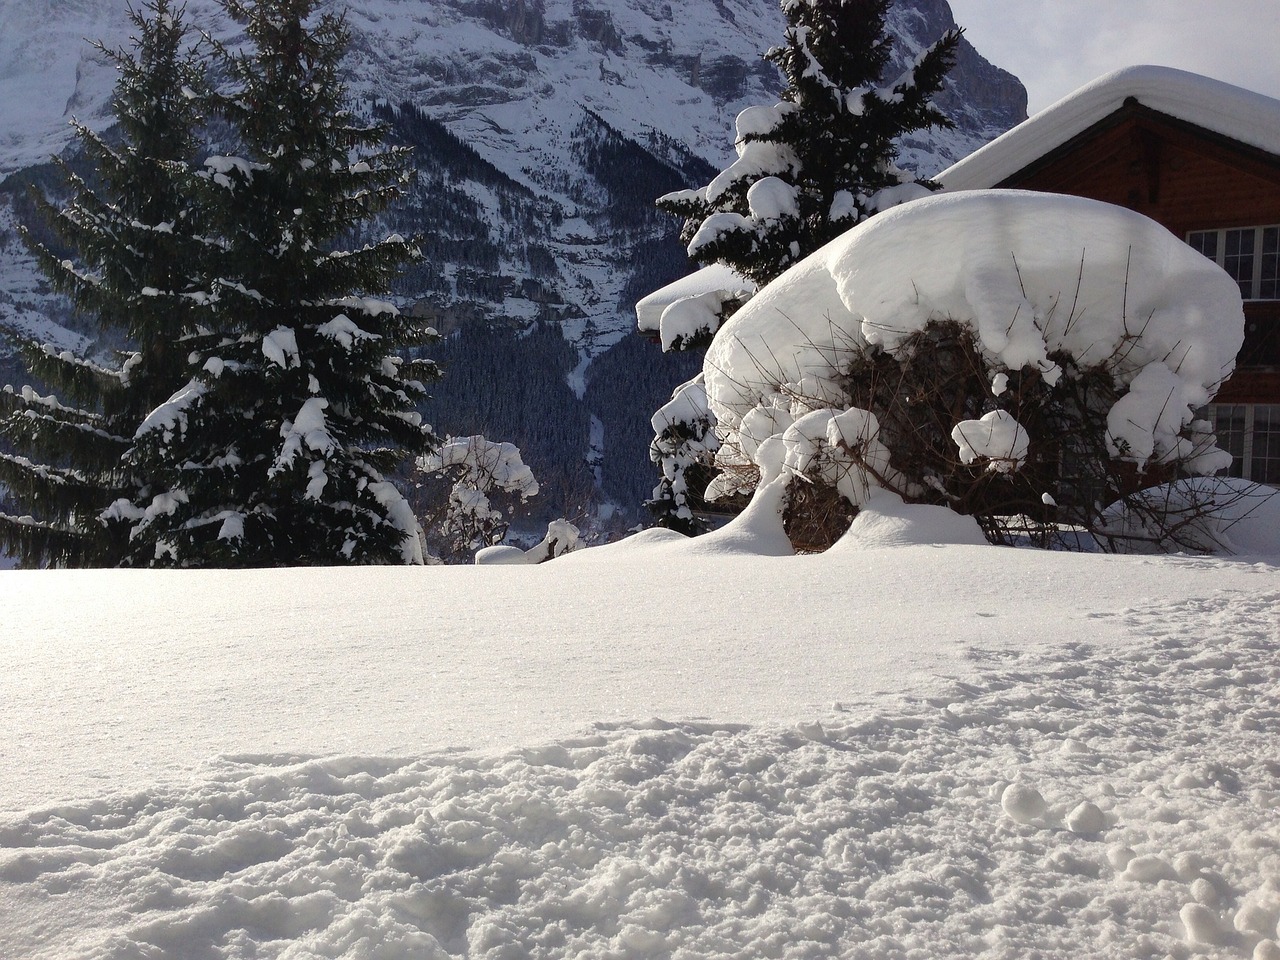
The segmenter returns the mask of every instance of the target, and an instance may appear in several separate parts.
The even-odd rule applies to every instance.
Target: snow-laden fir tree
[[[238,136],[234,156],[210,155],[202,171],[209,236],[216,238],[197,334],[184,343],[194,375],[142,423],[127,462],[155,483],[147,496],[120,499],[111,512],[131,524],[133,564],[243,566],[422,561],[418,524],[404,497],[387,477],[408,458],[430,451],[436,440],[415,409],[436,369],[430,361],[402,359],[407,349],[424,341],[426,328],[372,295],[385,291],[398,269],[418,254],[412,243],[398,236],[358,249],[342,249],[341,241],[395,198],[408,177],[405,152],[381,147],[382,131],[355,118],[346,103],[339,67],[349,42],[345,22],[314,0],[220,0],[224,8],[246,26],[247,52],[217,51],[229,83],[214,105]]]
[[[952,30],[919,57],[902,76],[885,83],[883,75],[890,58],[892,38],[886,34],[885,19],[892,0],[782,0],[787,26],[783,44],[765,55],[781,69],[786,84],[778,104],[748,108],[737,117],[737,159],[705,187],[666,195],[657,202],[661,209],[687,218],[682,235],[691,258],[700,264],[725,263],[762,287],[790,266],[885,206],[922,194],[929,187],[895,167],[896,139],[921,128],[954,126],[931,102],[952,65],[962,31]]]
[[[787,25],[783,44],[765,55],[781,69],[785,84],[779,104],[747,108],[736,118],[736,160],[705,187],[668,194],[657,201],[661,209],[686,218],[682,233],[690,258],[703,266],[721,262],[761,287],[806,256],[881,209],[927,194],[933,185],[910,177],[895,166],[896,139],[921,128],[954,126],[931,102],[952,65],[962,31],[951,30],[920,56],[902,76],[885,85],[883,75],[890,59],[892,39],[886,32],[886,16],[893,0],[782,0]],[[700,415],[684,422],[663,418],[650,453],[664,472],[648,504],[660,524],[691,533],[700,530],[690,509],[686,473],[694,465],[710,466],[706,427]],[[741,299],[725,290],[708,318],[706,296],[673,305],[694,315],[684,326],[698,335],[679,338],[668,349],[704,348]],[[695,408],[690,400],[702,387],[692,381],[677,388],[669,407]]]
[[[26,566],[119,564],[128,545],[128,525],[107,519],[103,512],[114,500],[140,497],[147,485],[146,475],[122,462],[139,424],[186,380],[186,353],[177,340],[192,329],[190,299],[202,254],[189,214],[189,164],[196,152],[204,72],[187,41],[181,10],[168,0],[151,0],[130,13],[136,32],[131,50],[102,50],[120,71],[112,104],[119,131],[108,140],[77,123],[78,142],[95,175],[85,180],[61,164],[71,195],[66,205],[41,204],[57,238],[72,254],[71,260],[26,237],[42,270],[58,290],[69,295],[79,310],[95,318],[104,338],[134,346],[107,366],[31,340],[21,341],[27,368],[54,391],[44,396],[29,386],[0,392],[0,434],[18,452],[0,456],[0,478],[23,510],[20,516],[0,515],[0,542]]]

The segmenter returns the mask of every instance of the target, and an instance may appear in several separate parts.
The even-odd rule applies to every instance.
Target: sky
[[[1029,91],[1029,113],[1037,112],[1095,78],[1120,67],[1144,63],[1176,67],[1242,86],[1280,99],[1280,72],[1275,55],[1280,46],[1280,3],[1275,0],[949,0],[957,22],[965,27],[970,41],[989,61],[1019,76]]]

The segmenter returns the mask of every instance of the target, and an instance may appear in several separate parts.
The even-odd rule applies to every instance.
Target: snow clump
[[[952,432],[952,439],[957,444],[962,462],[967,464],[986,459],[990,471],[1007,473],[1018,469],[1025,460],[1029,447],[1029,438],[1026,431],[1011,414],[1003,410],[995,410],[976,420],[965,420],[956,425]]]
[[[700,343],[716,333],[726,315],[756,292],[756,285],[725,265],[716,262],[649,294],[636,303],[637,327],[640,332],[651,335],[658,334],[663,351],[681,350]]]

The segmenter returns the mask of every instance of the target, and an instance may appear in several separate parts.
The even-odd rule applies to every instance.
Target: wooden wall
[[[1130,103],[1112,116],[997,186],[1082,196],[1124,206],[1149,216],[1184,240],[1190,231],[1280,224],[1280,157],[1262,152]],[[1222,402],[1280,402],[1280,301],[1246,302],[1246,339],[1235,374],[1219,395]]]

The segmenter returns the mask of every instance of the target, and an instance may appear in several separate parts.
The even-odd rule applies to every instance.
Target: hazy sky
[[[1093,79],[1118,67],[1147,63],[1180,68],[1246,87],[1280,99],[1280,0],[949,0],[957,22],[967,29],[968,38],[987,59],[1017,75],[1028,89],[1032,114]]]

